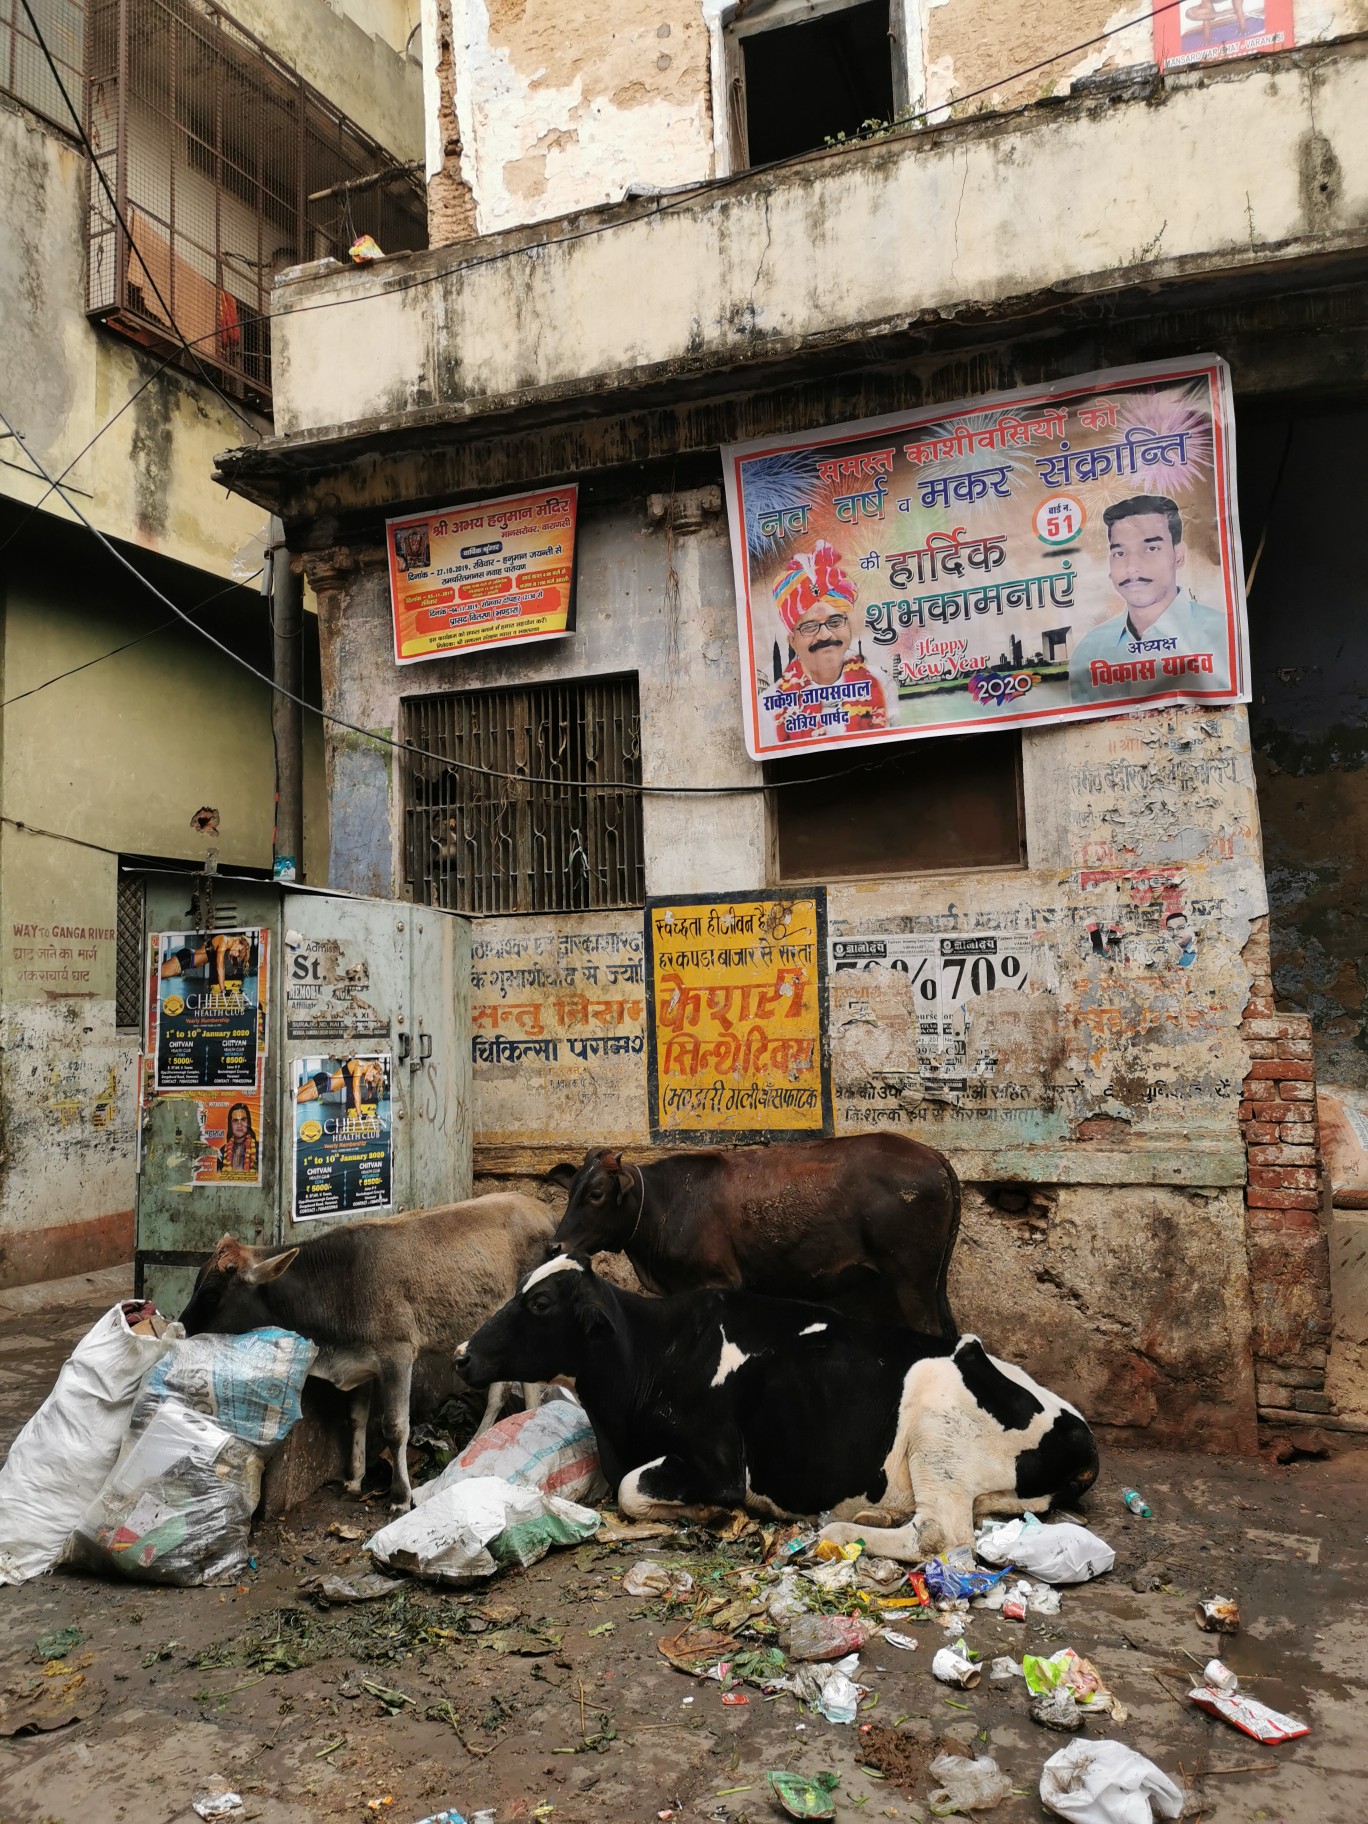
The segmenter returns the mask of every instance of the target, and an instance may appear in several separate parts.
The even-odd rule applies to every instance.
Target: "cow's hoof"
[[[392,1499],[388,1504],[388,1511],[393,1514],[403,1514],[411,1510],[414,1504],[411,1495],[406,1497]]]
[[[344,1482],[343,1487],[346,1494],[354,1498],[359,1498],[362,1487],[362,1481],[358,1479]]]

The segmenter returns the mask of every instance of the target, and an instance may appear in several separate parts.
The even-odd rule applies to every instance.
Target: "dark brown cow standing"
[[[960,1221],[960,1187],[954,1171],[942,1154],[905,1136],[878,1134],[673,1153],[637,1165],[609,1149],[590,1150],[581,1166],[559,1165],[547,1177],[570,1188],[569,1202],[552,1244],[560,1253],[625,1252],[644,1287],[667,1295],[711,1286],[821,1302],[852,1317],[913,1327],[938,1336],[957,1334],[946,1291],[948,1268]]]

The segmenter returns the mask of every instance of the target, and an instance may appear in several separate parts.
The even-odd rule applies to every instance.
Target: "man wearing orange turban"
[[[808,554],[796,555],[773,587],[776,607],[793,655],[773,689],[786,699],[775,711],[775,733],[780,741],[805,740],[826,735],[860,735],[890,726],[891,717],[882,682],[867,665],[861,652],[847,657],[853,634],[851,616],[857,590],[842,571],[839,553],[824,539]],[[827,695],[829,687],[846,686],[838,698]]]

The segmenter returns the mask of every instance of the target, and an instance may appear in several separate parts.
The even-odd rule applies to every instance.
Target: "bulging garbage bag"
[[[1153,1824],[1154,1815],[1164,1819],[1179,1819],[1183,1808],[1183,1795],[1173,1781],[1148,1759],[1116,1740],[1077,1739],[1049,1758],[1042,1767],[1039,1790],[1042,1802],[1050,1810],[1074,1824]]]
[[[114,1465],[126,1433],[130,1413],[142,1379],[184,1331],[178,1323],[169,1325],[161,1336],[134,1333],[120,1305],[115,1305],[82,1338],[61,1370],[52,1393],[18,1434],[0,1471],[0,1585],[21,1582],[50,1570],[60,1559],[73,1530]]]
[[[537,1562],[554,1545],[577,1545],[597,1533],[601,1517],[592,1509],[493,1477],[474,1477],[443,1486],[420,1506],[390,1522],[369,1539],[366,1549],[378,1563],[436,1581],[461,1584],[491,1576],[503,1564],[526,1566]]]

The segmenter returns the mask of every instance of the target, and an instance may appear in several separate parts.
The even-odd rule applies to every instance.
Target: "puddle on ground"
[[[1283,1646],[1277,1639],[1258,1639],[1246,1632],[1233,1636],[1211,1636],[1211,1656],[1220,1658],[1240,1679],[1242,1691],[1266,1704],[1294,1715],[1305,1711],[1309,1695],[1319,1694],[1340,1698],[1350,1697],[1352,1688],[1320,1659]]]

